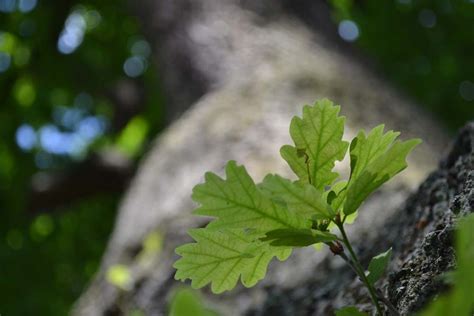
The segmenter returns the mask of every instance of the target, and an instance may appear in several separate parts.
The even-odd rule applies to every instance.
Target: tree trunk
[[[356,242],[382,225],[397,209],[407,196],[435,166],[447,141],[444,133],[430,116],[418,109],[374,73],[353,48],[339,41],[326,4],[321,1],[164,0],[141,0],[132,4],[141,20],[153,50],[158,71],[163,79],[163,88],[168,100],[168,117],[170,121],[189,107],[158,139],[144,160],[121,205],[114,230],[97,276],[75,306],[75,314],[92,315],[124,313],[137,309],[148,315],[164,315],[171,291],[180,283],[173,280],[174,247],[189,240],[186,230],[205,223],[191,216],[193,205],[190,198],[192,187],[203,180],[203,173],[208,170],[220,173],[226,161],[233,159],[246,166],[257,182],[269,171],[289,175],[289,170],[277,153],[280,146],[289,143],[288,128],[291,117],[301,112],[302,105],[326,96],[342,106],[342,111],[347,117],[346,139],[353,137],[359,128],[369,128],[384,122],[388,128],[402,131],[402,137],[420,137],[425,141],[412,157],[409,169],[374,196],[365,204],[357,223],[349,230]],[[297,289],[311,274],[314,288],[320,287],[325,277],[341,263],[336,260],[329,262],[327,251],[315,252],[312,248],[298,251],[285,263],[272,263],[265,280],[252,289],[238,288],[223,296],[207,295],[207,300],[226,315],[238,315],[263,308],[273,291]],[[115,264],[126,265],[131,278],[125,291],[106,281],[107,271]],[[143,242],[151,232],[158,232],[165,239],[161,251],[149,252]]]

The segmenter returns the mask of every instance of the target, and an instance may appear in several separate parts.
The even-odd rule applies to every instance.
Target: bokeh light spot
[[[23,244],[23,239],[24,241],[23,235],[20,230],[15,229],[11,229],[13,230],[9,230],[6,237],[6,241],[8,245],[11,249],[18,250],[22,248]]]
[[[93,140],[104,133],[105,129],[105,120],[100,117],[90,116],[85,118],[79,122],[77,128],[77,132],[80,136],[89,141]]]
[[[4,32],[0,31],[0,52],[11,54],[13,53],[18,42],[15,36],[12,34],[8,32]]]
[[[102,19],[102,18],[99,12],[95,10],[88,10],[86,14],[85,13],[85,18],[88,31],[89,30],[91,30],[97,27],[100,23]]]
[[[461,83],[459,86],[459,93],[464,100],[469,101],[473,101],[474,99],[474,83],[470,81],[467,80],[462,82]]]
[[[40,143],[42,148],[47,152],[60,155],[69,153],[70,148],[71,144],[71,140],[66,133],[62,133],[56,126],[51,124],[48,124],[40,128],[39,133]]]
[[[16,134],[16,142],[19,147],[23,150],[25,151],[29,151],[33,149],[36,145],[37,141],[37,138],[35,130],[31,126],[27,124],[23,124],[17,129]]]
[[[73,130],[78,123],[84,115],[84,111],[80,109],[76,108],[70,108],[63,106],[59,106],[54,109],[53,114],[54,122],[58,125],[70,130]]]
[[[4,52],[0,52],[0,73],[3,72],[4,72],[9,69],[11,63],[11,59],[10,55]]]
[[[359,36],[359,29],[357,25],[354,21],[348,20],[344,20],[339,23],[338,30],[340,37],[346,41],[351,42],[355,41]]]
[[[31,52],[29,48],[25,46],[19,46],[16,50],[15,48],[14,57],[14,62],[16,66],[21,67],[26,65],[29,61],[31,56]]]
[[[126,75],[130,77],[137,77],[141,75],[145,71],[146,67],[145,61],[144,61],[142,57],[136,56],[132,56],[126,60],[123,66],[123,69]]]
[[[135,55],[140,56],[147,57],[151,54],[151,50],[150,46],[147,41],[143,40],[138,40],[132,45],[131,50],[132,54]]]
[[[28,107],[32,105],[36,98],[36,91],[31,80],[23,78],[18,80],[15,84],[14,90],[14,94],[15,98],[18,103],[19,104],[24,107]]]
[[[85,20],[81,13],[77,11],[70,14],[65,23],[65,26],[58,40],[57,47],[60,52],[64,54],[70,54],[74,52],[82,43],[85,31],[87,25]]]
[[[53,232],[54,228],[54,224],[52,218],[48,215],[44,214],[39,216],[35,219],[31,225],[30,230],[33,239],[37,241],[41,240],[48,236]]]
[[[18,5],[19,10],[24,13],[30,12],[31,11],[35,8],[37,4],[37,0],[19,0]]]
[[[81,106],[69,108],[64,106],[58,106],[54,108],[53,117],[54,124],[47,124],[42,126],[39,130],[39,136],[41,147],[45,152],[56,155],[67,155],[76,159],[80,159],[84,157],[89,147],[96,139],[104,134],[107,128],[108,123],[106,118],[102,116],[87,115],[87,111]],[[83,104],[81,101],[77,103]]]
[[[0,12],[10,13],[14,11],[15,10],[16,2],[15,0],[0,0]]]
[[[436,25],[437,19],[436,15],[432,10],[426,9],[424,9],[420,11],[418,18],[419,22],[423,27],[428,28],[432,28]]]
[[[106,274],[106,278],[108,282],[117,287],[124,290],[129,290],[131,286],[131,275],[128,267],[124,265],[118,264],[111,266],[108,270]]]
[[[137,116],[131,120],[123,130],[120,135],[117,141],[118,148],[125,154],[129,156],[133,156],[137,154],[142,146],[146,138],[149,128],[148,122],[144,118]]]

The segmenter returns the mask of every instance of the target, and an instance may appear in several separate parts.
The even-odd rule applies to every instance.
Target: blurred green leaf
[[[36,98],[36,91],[32,81],[30,79],[26,78],[21,78],[15,83],[14,90],[14,94],[15,98],[19,105],[23,106],[24,107],[28,107],[32,105]]]
[[[12,33],[7,32],[4,32],[0,33],[0,51],[5,52],[11,54],[14,52],[17,41],[15,37]]]
[[[119,264],[115,264],[108,268],[106,275],[106,280],[110,283],[119,288],[127,291],[131,289],[131,283],[132,279],[130,271],[128,267],[124,265]]]
[[[50,216],[48,215],[39,215],[33,222],[30,229],[32,236],[33,239],[40,240],[46,237],[52,233],[54,228],[54,225],[52,220]]]
[[[131,120],[123,130],[119,136],[116,143],[119,149],[126,154],[131,157],[137,155],[142,147],[146,138],[149,128],[147,121],[143,117],[137,116]]]
[[[336,310],[335,315],[338,316],[368,316],[368,314],[360,311],[355,307],[353,306],[349,306],[341,309]]]
[[[188,289],[178,289],[174,295],[170,303],[169,312],[168,316],[217,316],[217,313],[207,308],[204,303],[202,298],[200,297],[199,292]]]
[[[474,279],[474,270],[471,268],[474,261],[474,213],[460,220],[456,233],[456,245],[457,265],[456,269],[452,274],[454,281],[453,289],[447,294],[435,299],[420,315],[425,316],[441,316],[448,315],[471,316],[474,309]]]

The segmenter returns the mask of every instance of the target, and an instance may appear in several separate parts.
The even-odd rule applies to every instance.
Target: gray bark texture
[[[400,208],[407,197],[434,168],[448,142],[445,133],[431,117],[416,107],[371,70],[352,48],[338,41],[326,3],[319,1],[154,0],[133,2],[153,49],[158,71],[163,79],[163,88],[167,96],[170,120],[184,111],[157,139],[143,161],[120,206],[114,230],[96,277],[72,310],[75,315],[121,315],[137,309],[148,315],[166,315],[167,304],[175,288],[180,285],[173,277],[174,247],[190,240],[186,233],[187,229],[202,225],[206,222],[190,215],[194,205],[190,198],[192,187],[203,180],[203,173],[209,170],[221,174],[226,161],[232,159],[245,166],[257,182],[268,172],[290,175],[289,169],[278,155],[279,147],[290,142],[288,131],[291,116],[300,113],[303,104],[325,97],[342,105],[342,113],[347,116],[346,140],[352,138],[359,128],[370,128],[384,122],[388,128],[402,131],[402,138],[420,137],[425,141],[410,158],[409,169],[366,201],[356,223],[348,231],[364,260],[393,244],[397,256],[391,271],[413,269],[409,263],[424,259],[409,255],[411,247],[419,248],[419,241],[432,226],[434,214],[429,203],[421,204],[412,197],[407,208]],[[207,302],[224,315],[322,315],[331,314],[333,309],[351,302],[363,303],[367,301],[366,294],[348,269],[342,268],[343,262],[324,251],[308,248],[295,252],[287,262],[271,262],[266,279],[252,289],[240,287],[217,297],[204,290]],[[410,275],[399,272],[383,284],[397,304],[411,310],[423,303],[422,299],[409,296],[409,291],[420,293],[421,283],[407,279]],[[111,267],[118,264],[126,266],[131,276],[126,289],[120,289],[106,279]],[[164,236],[161,251],[149,252],[143,242],[153,232]],[[424,229],[413,228],[420,216],[429,223]],[[347,175],[347,161],[336,167]],[[429,195],[428,201],[441,201],[442,197]],[[437,285],[432,284],[428,296],[437,291]],[[445,163],[444,171],[455,165]]]

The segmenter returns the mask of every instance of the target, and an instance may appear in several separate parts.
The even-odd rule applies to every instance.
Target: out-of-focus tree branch
[[[29,211],[34,213],[52,211],[61,206],[67,205],[84,198],[94,196],[103,193],[120,193],[125,189],[134,171],[133,162],[116,152],[109,151],[105,151],[92,155],[84,161],[66,170],[58,172],[40,172],[34,175],[31,182],[31,188],[29,196],[28,205]]]

